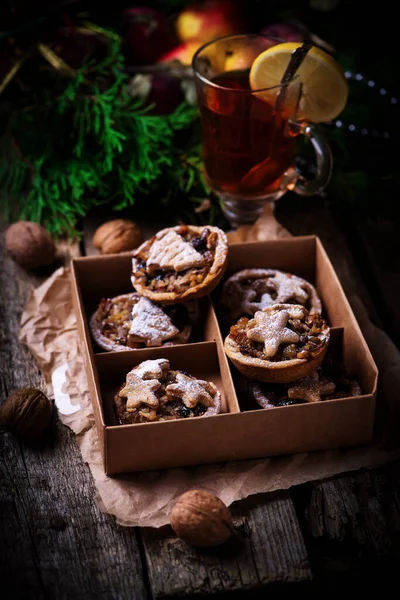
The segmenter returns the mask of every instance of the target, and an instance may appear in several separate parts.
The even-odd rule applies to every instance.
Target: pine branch
[[[119,40],[112,37],[108,56],[99,64],[87,63],[74,77],[62,78],[56,73],[50,73],[45,85],[38,86],[34,93],[36,104],[22,107],[13,112],[7,133],[1,140],[4,150],[0,155],[0,182],[4,195],[8,216],[13,203],[13,218],[22,218],[41,222],[55,235],[66,233],[71,236],[76,235],[77,221],[96,205],[110,203],[117,211],[133,205],[157,190],[168,189],[171,206],[183,193],[188,194],[193,190],[195,197],[204,195],[207,189],[201,172],[200,149],[196,128],[198,121],[197,111],[184,103],[169,116],[155,116],[129,96],[126,85],[128,77],[123,70],[123,58]],[[18,151],[10,153],[10,138],[15,140]]]

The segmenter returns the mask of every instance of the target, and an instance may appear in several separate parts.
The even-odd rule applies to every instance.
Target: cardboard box
[[[373,441],[375,406],[378,371],[331,263],[319,239],[313,235],[271,241],[230,245],[226,276],[242,268],[278,268],[306,278],[315,285],[323,303],[324,315],[331,327],[330,349],[340,357],[349,371],[355,375],[364,391],[362,396],[266,409],[248,403],[244,379],[229,362],[223,349],[224,325],[217,319],[218,294],[222,284],[208,297],[201,301],[202,318],[193,342],[184,345],[117,352],[104,352],[93,343],[88,326],[89,319],[101,299],[132,291],[130,280],[131,259],[127,254],[77,258],[73,260],[71,271],[72,294],[85,361],[89,388],[102,449],[105,473],[109,474],[269,456],[343,447],[367,443]],[[223,412],[216,416],[119,426],[113,411],[112,399],[130,369],[145,359],[167,357],[173,368],[186,370],[194,375],[214,382],[221,391]]]

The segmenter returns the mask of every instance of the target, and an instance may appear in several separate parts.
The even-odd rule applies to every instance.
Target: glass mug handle
[[[292,135],[303,135],[309,139],[313,146],[316,156],[316,176],[312,179],[307,179],[303,177],[295,167],[291,167],[285,172],[284,176],[283,185],[288,189],[300,195],[305,196],[315,195],[323,191],[329,183],[332,174],[333,162],[331,150],[330,146],[322,130],[314,123],[304,122],[300,123],[291,121],[289,126]]]

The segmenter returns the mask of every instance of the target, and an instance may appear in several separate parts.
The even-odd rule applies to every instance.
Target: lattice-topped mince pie
[[[266,409],[297,404],[313,403],[327,400],[348,398],[361,395],[362,390],[357,380],[343,369],[339,370],[337,369],[332,373],[331,369],[326,369],[323,361],[321,366],[309,375],[301,379],[285,384],[276,384],[256,382],[254,381],[249,382],[250,393],[258,404],[262,407]]]
[[[156,302],[173,303],[185,301],[190,298],[197,298],[209,294],[216,286],[225,272],[228,248],[226,235],[221,229],[211,226],[204,227],[183,225],[161,230],[154,236],[146,241],[133,252],[131,281],[138,293]]]
[[[256,312],[251,320],[246,317],[240,318],[236,324],[231,326],[229,335],[225,339],[224,346],[226,354],[239,371],[248,378],[260,381],[279,382],[288,382],[308,376],[319,366],[325,355],[330,337],[330,329],[319,313],[310,314],[303,305],[281,304],[276,304]]]
[[[237,272],[228,278],[224,284],[220,300],[221,305],[225,315],[231,323],[236,321],[242,316],[252,317],[256,312],[274,304],[301,304],[311,313],[321,313],[322,309],[321,301],[314,286],[307,281],[293,274],[274,269],[261,269],[249,268]]]
[[[192,325],[196,318],[197,301],[191,301],[185,304],[175,305],[159,305],[136,293],[129,293],[110,298],[103,298],[90,320],[90,328],[93,338],[100,347],[109,351],[117,351],[133,349],[181,344],[188,342],[192,331]]]
[[[134,368],[127,374],[125,382],[114,397],[114,406],[120,424],[142,423],[205,416],[211,416],[219,413],[221,409],[221,395],[216,386],[211,382],[198,379],[183,371],[171,369],[169,360],[163,358],[144,361]]]

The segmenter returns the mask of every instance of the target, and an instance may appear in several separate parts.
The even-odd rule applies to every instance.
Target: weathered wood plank
[[[306,551],[293,506],[288,491],[268,494],[258,495],[232,505],[233,515],[241,535],[233,537],[221,547],[210,549],[196,549],[190,547],[176,537],[170,528],[166,527],[159,531],[150,529],[141,529],[146,556],[152,593],[154,598],[203,595],[255,589],[272,584],[286,584],[303,582],[312,579]]]
[[[18,441],[10,434],[0,432],[0,578],[2,590],[7,590],[8,598],[129,598],[146,598],[141,559],[134,530],[115,526],[113,519],[99,512],[95,500],[95,489],[90,471],[83,462],[73,434],[55,416],[51,435],[41,445],[28,446]],[[42,379],[38,367],[28,351],[16,341],[19,321],[29,286],[40,282],[40,277],[27,273],[5,256],[1,236],[0,255],[4,260],[0,272],[0,362],[2,367],[0,375],[0,400],[22,385],[42,386]]]
[[[298,507],[302,504],[302,508],[299,512],[301,525],[304,533],[312,568],[317,573],[319,581],[357,581],[365,586],[378,582],[388,584],[388,576],[394,581],[398,579],[397,567],[400,556],[400,460],[371,471],[363,470],[325,481],[302,486],[294,491],[294,495],[299,497],[296,503]],[[308,492],[308,500],[304,502],[305,488]],[[362,573],[364,580],[360,579]]]

